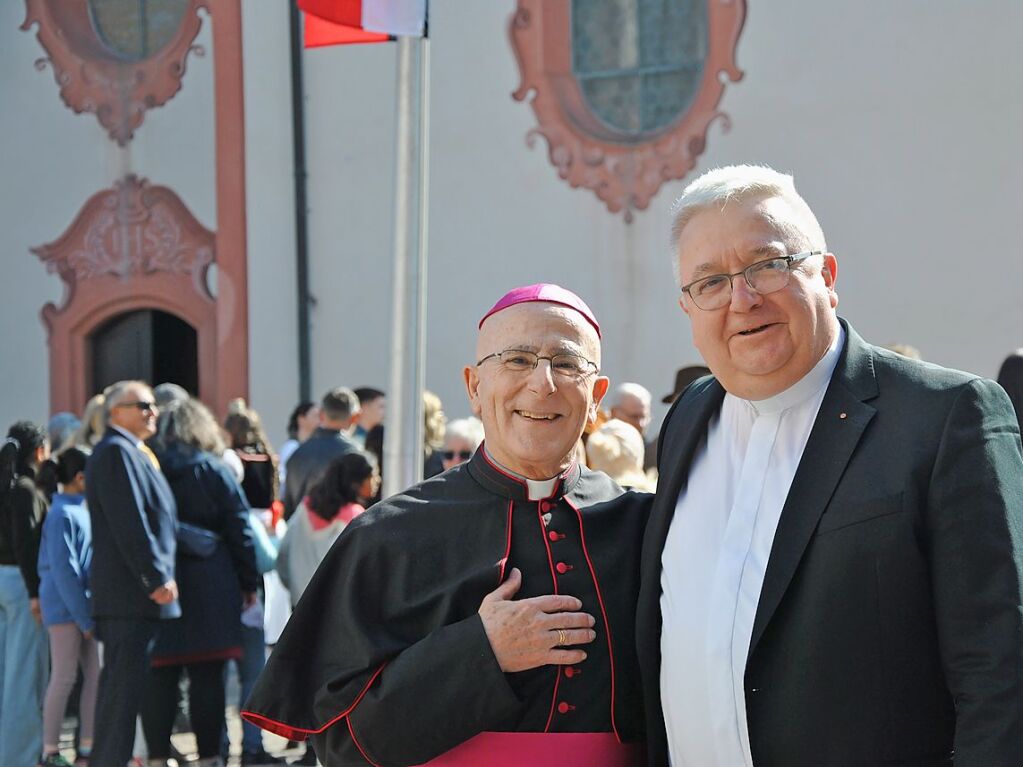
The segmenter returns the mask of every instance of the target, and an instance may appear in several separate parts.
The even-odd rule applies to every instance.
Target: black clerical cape
[[[604,475],[573,465],[559,477],[549,498],[529,501],[526,484],[491,462],[482,448],[468,462],[383,501],[353,521],[336,541],[308,586],[247,703],[244,719],[291,739],[312,737],[317,755],[327,765],[418,765],[484,732],[613,733],[619,743],[643,739],[643,714],[634,644],[634,621],[642,534],[652,496],[625,492]],[[523,571],[523,585],[516,599],[554,593],[576,595],[596,621],[596,640],[585,647],[588,658],[577,666],[551,666],[507,675],[500,670],[477,612],[483,598],[503,580],[513,566]]]

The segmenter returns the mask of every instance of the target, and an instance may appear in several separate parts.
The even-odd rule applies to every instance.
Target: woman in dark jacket
[[[4,704],[0,709],[0,764],[4,767],[33,767],[41,751],[42,729],[42,702],[47,680],[48,657],[45,631],[42,627],[38,595],[39,583],[37,564],[42,525],[47,509],[46,499],[36,486],[35,477],[41,465],[50,455],[45,429],[27,421],[19,421],[10,427],[7,441],[0,448],[0,638],[0,696]]]
[[[195,399],[171,404],[161,415],[161,442],[156,448],[161,468],[172,489],[178,509],[179,527],[176,575],[183,617],[162,627],[154,649],[151,675],[146,687],[142,713],[143,727],[151,759],[166,759],[170,753],[170,737],[175,716],[180,672],[187,671],[190,680],[189,711],[201,765],[217,764],[225,721],[224,662],[241,656],[241,609],[254,601],[262,579],[257,572],[253,544],[248,523],[249,505],[237,481],[217,456],[224,449],[218,426],[210,411]]]

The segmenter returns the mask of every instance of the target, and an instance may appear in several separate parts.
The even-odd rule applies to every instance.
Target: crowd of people
[[[601,327],[593,311],[570,289],[543,283],[511,289],[479,320],[475,359],[463,371],[470,402],[482,421],[486,442],[468,461],[387,499],[352,521],[319,565],[241,715],[281,736],[309,740],[326,765],[650,767],[673,765],[863,767],[897,764],[1016,766],[1023,750],[1023,456],[1014,387],[924,362],[908,346],[895,351],[868,343],[838,311],[838,261],[791,177],[760,165],[711,170],[691,183],[672,209],[672,264],[694,342],[710,372],[685,385],[658,431],[656,492],[625,491],[582,461],[635,462],[644,448],[621,424],[630,417],[642,430],[650,399],[632,387],[611,392],[601,369]],[[617,408],[618,421],[600,425],[604,401]]]
[[[57,413],[45,427],[25,420],[11,425],[0,453],[0,683],[0,765],[58,767],[70,763],[59,741],[68,711],[75,712],[74,765],[124,764],[141,754],[156,766],[178,756],[170,737],[184,716],[196,742],[200,765],[227,760],[225,665],[236,662],[243,701],[262,669],[266,653],[326,551],[348,523],[379,498],[385,395],[379,389],[337,387],[318,402],[296,405],[288,424],[288,441],[275,452],[258,413],[242,400],[232,400],[221,424],[203,403],[175,384],[122,381],[91,398],[80,418],[70,413]],[[438,398],[427,393],[424,470],[434,474],[467,459],[482,441],[482,430],[472,417],[447,423]],[[240,763],[247,766],[284,764],[285,759],[267,753],[258,727],[244,723]],[[315,763],[312,751],[298,763]]]
[[[760,167],[715,171],[690,186],[676,208],[673,233],[682,303],[707,366],[682,367],[664,403],[674,403],[656,440],[650,437],[652,393],[638,383],[611,384],[601,373],[600,324],[581,298],[559,286],[540,284],[511,290],[478,322],[477,361],[463,370],[473,416],[448,422],[438,396],[424,393],[423,483],[380,500],[386,396],[380,389],[338,387],[294,407],[286,442],[275,452],[257,412],[241,399],[229,403],[221,423],[200,400],[175,384],[120,381],[92,398],[82,414],[13,423],[0,450],[0,764],[4,767],[121,767],[143,755],[150,767],[165,767],[178,757],[171,735],[182,725],[194,733],[199,767],[225,764],[231,749],[226,726],[228,664],[236,664],[243,717],[240,765],[283,765],[265,749],[260,727],[296,741],[313,739],[296,764],[423,764],[447,754],[444,765],[531,763],[522,734],[573,735],[544,741],[545,759],[567,765],[794,764],[813,753],[821,764],[950,763],[1008,765],[1021,744],[1020,585],[1019,519],[1023,349],[1007,357],[994,384],[921,362],[912,346],[871,347],[835,314],[837,264],[815,219],[788,177]],[[865,633],[889,638],[897,685],[858,649]],[[70,708],[77,712],[73,754],[60,741]],[[805,656],[813,673],[794,673],[788,664]]]
[[[186,715],[202,765],[227,759],[225,664],[236,662],[243,701],[262,670],[267,647],[272,645],[323,557],[346,525],[380,498],[386,395],[373,387],[331,389],[318,403],[303,401],[293,409],[287,425],[288,440],[275,452],[258,413],[241,399],[232,401],[221,424],[201,401],[176,384],[124,381],[91,398],[80,417],[59,412],[43,427],[24,420],[10,427],[2,455],[0,545],[0,624],[5,639],[0,684],[8,704],[0,709],[0,764],[58,767],[69,763],[59,741],[68,710],[77,714],[74,765],[118,763],[141,753],[157,766],[178,755],[170,737]],[[643,469],[650,394],[638,384],[622,384],[609,401],[609,410],[579,444],[578,456],[629,486],[651,488],[651,473]],[[484,439],[482,423],[474,416],[447,421],[439,397],[424,393],[423,476],[431,477],[469,460]],[[284,758],[267,753],[257,726],[243,722],[240,764],[248,766],[284,764]],[[131,584],[139,578],[149,591],[141,602]],[[315,763],[311,750],[296,763]],[[96,751],[94,732],[106,729]],[[107,669],[101,686],[101,656]]]
[[[336,387],[316,403],[307,400],[294,407],[287,426],[288,440],[275,453],[257,412],[240,400],[232,401],[221,426],[202,403],[176,385],[120,382],[90,400],[81,418],[61,412],[44,427],[23,420],[11,425],[0,455],[2,503],[0,531],[0,629],[4,638],[3,707],[0,711],[0,763],[60,767],[69,764],[58,748],[68,708],[76,711],[75,766],[89,765],[94,749],[101,662],[97,621],[108,623],[104,661],[121,663],[124,621],[133,608],[120,605],[126,580],[140,577],[139,568],[154,567],[161,573],[142,610],[153,645],[106,679],[105,713],[100,726],[117,730],[118,755],[145,752],[151,765],[165,765],[175,753],[170,734],[186,711],[202,765],[227,759],[225,663],[236,661],[243,702],[264,667],[265,656],[331,545],[349,523],[380,498],[385,396],[379,389]],[[575,456],[625,487],[652,492],[656,486],[656,440],[646,441],[652,396],[642,385],[625,382],[609,391],[595,420],[582,434]],[[425,401],[424,475],[428,478],[468,461],[484,440],[483,422],[473,416],[446,422],[439,399],[428,392]],[[144,493],[146,474],[163,477],[165,505],[132,502],[127,525],[103,500]],[[266,753],[258,727],[244,721],[241,765],[284,765],[284,758]],[[1005,360],[997,378],[1023,414],[1023,353],[1020,349]],[[674,389],[663,400],[670,403],[708,369],[693,365],[679,370]],[[100,572],[114,570],[107,589],[94,573],[93,524],[99,515],[100,552],[117,563],[96,562]],[[90,472],[87,465],[108,434],[127,438],[136,453],[100,448]],[[919,360],[913,347],[891,345],[899,353]],[[91,511],[85,488],[94,483],[95,503]],[[296,764],[316,764],[311,748]],[[133,711],[140,716],[142,741],[137,738]],[[153,624],[155,615],[174,620]],[[141,566],[131,559],[153,557]]]

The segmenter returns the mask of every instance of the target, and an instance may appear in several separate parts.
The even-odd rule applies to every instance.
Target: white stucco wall
[[[914,0],[888,5],[752,0],[737,57],[746,79],[728,87],[721,107],[733,118],[731,133],[712,126],[698,170],[738,161],[764,162],[793,172],[839,256],[841,311],[868,340],[913,342],[931,360],[993,376],[1005,352],[1023,343],[1018,295],[1021,252],[1014,226],[1023,207],[1023,53],[1023,5],[1015,0]],[[536,122],[529,106],[510,98],[520,79],[506,34],[513,1],[435,0],[431,4],[432,87],[431,200],[427,386],[441,395],[452,418],[467,412],[459,371],[472,353],[475,319],[511,285],[543,280],[562,282],[588,299],[605,326],[604,368],[614,380],[637,380],[661,396],[670,387],[676,367],[698,360],[676,300],[666,253],[667,209],[686,182],[669,183],[630,226],[608,212],[590,191],[572,189],[557,178],[542,141],[530,150],[524,139]],[[166,106],[149,112],[130,147],[122,151],[108,139],[93,115],[75,115],[61,103],[51,70],[37,72],[31,64],[43,53],[33,33],[20,32],[21,3],[0,3],[0,158],[0,226],[4,233],[0,320],[8,330],[0,341],[0,426],[20,417],[46,418],[48,406],[48,358],[39,309],[62,293],[59,279],[47,274],[28,248],[58,238],[88,197],[128,170],[174,189],[202,223],[216,227],[212,50],[208,22],[199,37],[207,56],[190,56],[183,90]],[[337,384],[388,384],[392,254],[395,45],[306,50],[306,80],[314,396]],[[251,394],[274,438],[281,439],[285,417],[298,397],[290,93],[285,4],[248,2],[243,4],[250,295]]]
[[[993,376],[1004,354],[1023,343],[1023,311],[1017,297],[1021,253],[1013,224],[1023,206],[1023,63],[1017,42],[1023,32],[1023,6],[1013,0],[914,2],[885,5],[751,0],[737,58],[747,77],[728,88],[721,106],[733,118],[731,133],[712,127],[698,170],[741,161],[767,163],[794,173],[840,260],[841,311],[868,340],[911,342],[933,361]],[[531,108],[509,97],[520,81],[505,29],[514,3],[438,0],[431,3],[432,71],[431,210],[427,386],[440,393],[450,416],[466,412],[459,371],[472,350],[474,321],[496,296],[512,285],[541,280],[562,282],[589,301],[605,326],[604,367],[613,380],[637,380],[661,396],[670,388],[676,367],[697,360],[666,261],[667,209],[685,182],[670,183],[632,225],[608,213],[591,192],[571,189],[557,178],[542,144],[527,150],[524,136],[535,123]],[[312,247],[316,288],[315,381],[318,390],[336,382],[386,384],[387,363],[394,78],[393,46],[307,51],[310,135]],[[988,277],[966,275],[980,267]]]
[[[47,301],[61,302],[63,287],[57,275],[47,275],[41,262],[28,249],[58,239],[91,195],[110,186],[126,173],[135,173],[153,183],[172,187],[202,224],[215,229],[212,65],[210,27],[205,24],[196,41],[208,51],[206,57],[188,56],[184,89],[163,108],[149,111],[130,145],[121,149],[107,135],[93,114],[74,115],[61,101],[51,67],[37,72],[32,62],[46,55],[32,31],[19,31],[25,13],[22,3],[0,3],[0,90],[5,102],[0,112],[0,151],[3,157],[0,190],[0,228],[3,232],[3,279],[0,283],[0,323],[10,330],[0,342],[0,425],[4,428],[19,417],[45,421],[49,414],[49,359],[45,329],[38,313]]]
[[[260,413],[272,441],[279,446],[286,437],[286,421],[298,393],[297,309],[295,263],[295,224],[288,3],[245,2],[242,6],[246,151],[247,238],[249,297],[250,404]]]

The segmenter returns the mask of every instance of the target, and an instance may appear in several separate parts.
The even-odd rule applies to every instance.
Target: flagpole
[[[429,107],[429,43],[427,38],[400,36],[398,42],[395,202],[394,269],[392,299],[391,368],[384,450],[384,496],[394,495],[423,479],[423,439],[424,423],[422,394],[424,383],[427,276]]]

